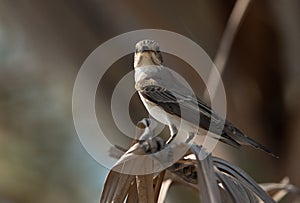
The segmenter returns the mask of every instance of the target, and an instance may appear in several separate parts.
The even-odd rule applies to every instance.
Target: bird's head
[[[163,61],[162,56],[160,52],[159,45],[156,41],[152,40],[143,40],[139,42],[136,45],[134,60],[134,66],[135,68],[148,65],[161,65]]]

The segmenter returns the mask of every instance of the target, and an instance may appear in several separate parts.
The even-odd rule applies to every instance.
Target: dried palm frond
[[[164,149],[161,138],[157,137],[152,138],[146,121],[145,120],[138,123],[142,130],[138,137],[146,137],[147,140],[135,141],[132,146],[118,161],[115,166],[108,174],[101,196],[100,202],[133,202],[146,203],[163,202],[166,196],[169,187],[172,181],[175,181],[183,184],[187,187],[191,187],[198,190],[201,202],[238,202],[250,203],[255,202],[267,202],[271,203],[280,201],[289,192],[300,194],[299,189],[289,183],[289,179],[285,179],[280,183],[257,184],[251,177],[238,167],[222,159],[213,156],[207,152],[203,147],[196,145],[187,146],[187,144],[183,143],[174,144]],[[154,171],[153,159],[163,164],[180,149],[186,150],[188,146],[190,148],[184,155],[172,165],[158,173]],[[137,167],[142,168],[144,167],[146,172],[153,170],[153,173],[137,174],[129,174],[130,171],[134,172]],[[146,155],[151,157],[151,159],[145,159],[141,162],[136,162],[136,155]],[[163,147],[167,156],[157,156],[157,154]],[[162,186],[164,178],[168,182]],[[189,155],[195,155],[193,159],[186,157],[192,157]],[[204,160],[200,157],[206,157]]]

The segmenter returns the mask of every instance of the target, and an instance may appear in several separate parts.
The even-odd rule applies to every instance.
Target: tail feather
[[[251,146],[255,148],[259,149],[269,154],[274,157],[278,158],[278,156],[274,155],[274,154],[271,150],[264,146],[260,144],[251,138],[247,136],[238,129],[228,122],[226,122],[223,130],[222,137],[226,138],[230,140],[233,140],[241,145],[246,145]]]

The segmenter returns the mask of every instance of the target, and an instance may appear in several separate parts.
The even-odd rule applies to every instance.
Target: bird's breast
[[[166,125],[168,125],[168,113],[164,111],[161,107],[158,106],[154,103],[145,98],[139,93],[139,95],[145,107],[151,116],[158,121]]]

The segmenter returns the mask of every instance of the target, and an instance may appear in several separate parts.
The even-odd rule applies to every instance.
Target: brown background
[[[213,58],[216,52],[226,23],[235,1],[208,1],[204,0],[178,1],[141,0],[107,1],[85,0],[78,1],[64,0],[39,0],[18,1],[0,0],[0,202],[18,203],[37,202],[41,203],[60,202],[97,202],[107,172],[92,159],[81,145],[74,129],[71,108],[72,89],[77,72],[85,59],[97,46],[116,35],[137,29],[152,28],[170,30],[185,35],[197,43]],[[255,0],[251,5],[235,41],[223,76],[228,102],[228,118],[248,135],[271,148],[281,158],[275,159],[261,152],[249,148],[238,150],[222,145],[217,152],[245,170],[259,182],[274,181],[278,182],[285,176],[289,176],[292,182],[300,187],[300,146],[300,59],[299,55],[300,51],[300,1],[264,1]],[[115,64],[112,70],[102,82],[106,90],[98,95],[97,99],[105,101],[109,105],[110,95],[116,81],[132,68],[132,54]],[[131,113],[135,121],[143,117],[140,100],[132,100]],[[110,133],[110,115],[106,120],[102,113],[101,118]],[[168,62],[172,65],[172,56]]]

